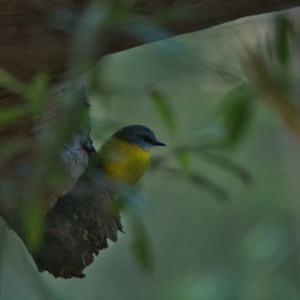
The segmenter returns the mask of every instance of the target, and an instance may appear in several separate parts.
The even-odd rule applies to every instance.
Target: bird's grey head
[[[153,131],[146,127],[147,126],[139,125],[130,125],[122,128],[114,134],[113,135],[112,137],[117,139],[124,140],[130,143],[134,143],[138,145],[141,149],[147,150],[154,146],[165,146],[165,144],[157,140]]]

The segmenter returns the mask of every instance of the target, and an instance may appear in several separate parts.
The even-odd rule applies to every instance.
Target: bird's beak
[[[157,141],[154,141],[153,145],[158,146],[165,146],[167,145],[161,142],[156,140]]]

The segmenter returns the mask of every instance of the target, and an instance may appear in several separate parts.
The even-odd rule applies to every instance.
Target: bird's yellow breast
[[[131,185],[135,185],[144,173],[147,167],[149,154],[150,150],[144,150],[134,143],[129,143],[125,141],[115,138],[111,138],[104,143],[98,152],[101,160],[103,169],[106,175],[111,178],[115,180],[123,181]]]

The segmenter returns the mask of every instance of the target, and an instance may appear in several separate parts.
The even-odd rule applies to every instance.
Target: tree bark
[[[73,45],[73,38],[79,24],[83,25],[86,21],[87,12],[91,1],[83,0],[64,0],[60,1],[44,0],[37,1],[7,0],[0,0],[1,7],[0,16],[0,65],[17,78],[27,81],[36,73],[42,71],[48,71],[54,81],[62,80],[69,65],[69,60]],[[226,1],[208,0],[139,0],[131,7],[126,7],[126,1],[120,1],[114,0],[114,7],[122,6],[127,14],[123,20],[118,22],[104,32],[99,33],[98,40],[94,45],[93,52],[99,60],[103,55],[125,50],[147,43],[186,33],[197,31],[244,17],[296,7],[300,4],[300,0],[230,0]],[[149,25],[149,21],[167,30],[163,33],[159,31],[147,30]],[[108,14],[114,9],[108,10]]]
[[[93,151],[90,154],[90,163],[86,170],[69,193],[59,199],[58,204],[46,215],[46,224],[41,243],[41,247],[36,251],[30,251],[40,272],[47,270],[56,277],[69,278],[75,277],[80,278],[84,277],[83,270],[94,261],[94,255],[98,255],[99,251],[108,247],[107,239],[117,242],[117,232],[122,231],[122,227],[119,216],[114,210],[112,201],[113,195],[108,187],[109,185],[104,175],[99,168],[94,166],[93,159],[97,160],[97,154]],[[26,244],[26,236],[21,236]]]
[[[82,277],[82,270],[93,261],[93,255],[107,246],[106,239],[117,240],[117,231],[122,229],[118,216],[110,213],[107,208],[112,198],[112,194],[104,183],[103,174],[89,162],[91,156],[95,155],[89,139],[90,125],[88,121],[78,124],[74,120],[80,119],[83,113],[88,120],[89,102],[83,79],[78,77],[105,55],[129,49],[140,45],[207,28],[243,17],[286,9],[300,5],[300,0],[169,0],[140,0],[131,5],[131,1],[119,0],[97,3],[85,0],[0,0],[0,67],[27,85],[37,73],[44,72],[50,76],[50,90],[42,100],[46,102],[43,110],[36,115],[23,117],[12,123],[0,126],[0,144],[5,145],[20,139],[26,139],[26,147],[10,156],[1,166],[0,183],[0,214],[20,236],[26,245],[30,248],[27,238],[22,229],[22,214],[24,195],[28,197],[30,182],[34,172],[37,179],[37,184],[44,184],[45,169],[41,169],[35,158],[43,152],[41,145],[47,142],[50,136],[58,133],[59,120],[68,118],[71,125],[62,142],[55,147],[49,158],[50,163],[56,166],[64,180],[59,186],[47,183],[42,195],[48,208],[55,206],[46,216],[46,224],[42,246],[38,252],[29,249],[39,269],[48,271],[57,277]],[[5,80],[0,76],[0,110],[19,106],[26,102],[21,96],[15,94],[5,86]],[[71,93],[74,106],[70,108],[62,108],[63,98]]]

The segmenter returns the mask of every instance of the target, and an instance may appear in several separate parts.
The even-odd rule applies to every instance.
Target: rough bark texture
[[[118,214],[113,212],[112,197],[112,192],[108,190],[108,185],[100,169],[94,166],[92,156],[96,154],[92,152],[90,155],[90,163],[88,167],[70,192],[60,199],[54,208],[46,215],[46,224],[42,246],[38,252],[32,254],[38,268],[41,272],[46,270],[56,277],[68,278],[75,277],[84,278],[83,270],[94,261],[94,255],[98,255],[100,250],[108,247],[107,238],[116,243],[118,230],[122,231],[122,227]]]
[[[47,72],[50,76],[53,87],[47,98],[44,110],[39,115],[23,118],[0,128],[0,144],[8,144],[19,139],[27,139],[26,147],[12,155],[1,164],[0,183],[0,214],[21,237],[28,247],[27,239],[22,231],[21,216],[24,207],[23,198],[30,190],[28,186],[33,173],[37,174],[37,184],[44,184],[43,178],[45,170],[40,168],[36,160],[43,150],[40,145],[46,143],[48,138],[59,130],[56,125],[63,118],[79,119],[82,112],[88,114],[89,106],[86,88],[82,79],[74,80],[104,55],[132,48],[136,46],[182,34],[207,28],[243,17],[290,8],[300,5],[300,0],[174,0],[139,0],[128,6],[131,1],[117,0],[90,7],[90,1],[84,0],[0,0],[0,66],[12,75],[24,82],[29,82],[37,72]],[[58,186],[51,184],[47,185],[44,192],[45,204],[48,208],[57,204],[46,216],[46,228],[41,250],[37,253],[31,253],[39,269],[48,271],[57,277],[82,277],[82,270],[93,261],[93,255],[107,246],[106,239],[117,240],[116,232],[122,228],[118,216],[112,214],[107,210],[111,197],[101,173],[90,165],[84,175],[92,149],[89,138],[90,124],[74,122],[73,128],[67,133],[63,142],[55,148],[55,153],[49,157],[51,163],[57,166],[65,180]],[[24,103],[23,99],[0,85],[0,110]],[[92,13],[106,11],[106,21],[99,31],[93,32],[89,21]],[[72,94],[73,102],[77,104],[69,111],[61,107],[62,100],[66,94]],[[123,17],[108,26],[110,18],[122,7]],[[81,62],[70,73],[70,65],[88,55],[90,60]],[[157,24],[161,30],[153,30]],[[87,39],[81,41],[82,36]]]
[[[58,1],[48,0],[30,0],[26,1],[18,0],[0,0],[0,65],[13,75],[24,80],[29,80],[31,76],[42,70],[47,70],[51,75],[54,81],[60,80],[64,75],[69,65],[69,60],[72,50],[74,34],[79,24],[84,25],[84,16],[91,1],[83,0],[62,0]],[[100,59],[103,55],[125,50],[148,42],[155,41],[180,34],[191,32],[207,28],[243,17],[286,9],[300,5],[300,0],[232,0],[228,1],[208,0],[140,0],[135,2],[134,6],[128,9],[130,15],[104,32],[99,33],[98,40],[94,45],[93,53]],[[167,35],[147,30],[147,24],[143,16],[168,30]],[[109,1],[117,6],[125,7],[126,1]],[[138,31],[144,39],[133,38]],[[2,91],[1,96],[6,94]]]

